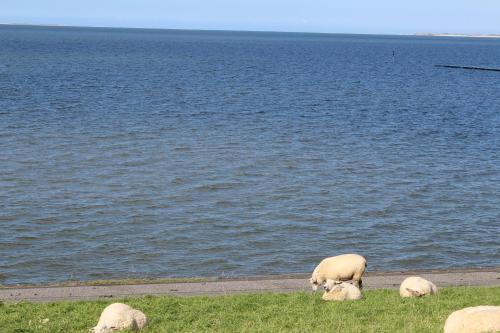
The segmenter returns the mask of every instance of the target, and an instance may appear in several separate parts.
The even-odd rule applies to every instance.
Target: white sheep
[[[103,333],[125,329],[133,329],[135,330],[144,328],[147,324],[147,317],[140,310],[136,310],[125,304],[119,303],[113,303],[104,309],[100,317],[98,324],[91,331],[95,333]]]
[[[415,276],[406,278],[401,284],[399,291],[401,297],[419,297],[427,295],[432,295],[437,293],[437,289],[436,285],[429,281],[420,277]]]
[[[494,332],[500,332],[500,306],[477,306],[475,307],[469,307],[453,312],[446,320],[444,328],[444,333],[471,333]]]
[[[360,290],[355,286],[349,283],[341,282],[343,283],[336,283],[332,280],[328,280],[325,285],[325,291],[323,295],[322,294],[322,299],[326,301],[336,301],[353,300],[357,300],[361,299],[362,295]]]
[[[340,281],[347,281],[352,280],[357,288],[362,288],[362,280],[361,278],[367,265],[365,258],[356,254],[345,254],[337,256],[331,257],[322,260],[318,266],[314,270],[310,279],[310,283],[313,290],[317,290],[318,286],[324,284],[327,280]]]

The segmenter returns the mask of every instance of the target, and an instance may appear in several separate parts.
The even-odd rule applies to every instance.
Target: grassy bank
[[[150,319],[149,327],[144,332],[327,332],[441,332],[446,318],[453,311],[464,307],[485,304],[500,305],[500,287],[480,288],[459,287],[461,288],[442,288],[437,296],[418,299],[401,299],[396,290],[378,290],[366,291],[362,301],[337,303],[321,301],[321,293],[259,294],[237,295],[210,297],[155,297],[129,298],[122,301],[144,312]],[[114,301],[90,301],[86,302],[32,303],[6,304],[0,305],[0,332],[30,332],[88,332],[89,328],[95,325],[103,308]]]

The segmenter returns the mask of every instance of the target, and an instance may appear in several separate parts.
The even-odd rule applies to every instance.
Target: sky
[[[117,0],[0,0],[0,23],[47,24],[82,26],[193,29],[225,30],[288,31],[340,33],[409,34],[427,32],[470,33],[500,33],[500,0],[308,0]]]

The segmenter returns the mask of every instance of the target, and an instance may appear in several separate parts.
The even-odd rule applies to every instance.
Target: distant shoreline
[[[500,38],[500,34],[468,34],[448,33],[416,33],[415,36],[432,37],[453,37],[472,38]]]
[[[133,29],[156,30],[199,31],[217,31],[246,32],[267,33],[265,32],[274,33],[289,33],[312,34],[317,34],[350,35],[370,35],[393,36],[406,36],[429,37],[455,37],[478,38],[500,38],[500,34],[472,34],[450,33],[375,33],[333,32],[323,32],[301,31],[284,31],[276,30],[278,31],[266,30],[239,30],[217,29],[207,29],[185,28],[187,27],[179,28],[151,27],[133,27],[111,26],[95,26],[73,25],[49,24],[14,23],[4,22],[0,22],[0,26],[42,27],[63,28],[86,28],[109,29]]]

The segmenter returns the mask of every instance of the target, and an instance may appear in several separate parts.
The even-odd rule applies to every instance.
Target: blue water
[[[6,284],[139,277],[231,276],[311,271],[322,257],[353,251],[366,256],[370,270],[500,266],[500,73],[440,68],[436,64],[500,67],[500,39],[481,39],[307,34],[29,27],[0,26],[0,282]]]

